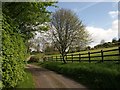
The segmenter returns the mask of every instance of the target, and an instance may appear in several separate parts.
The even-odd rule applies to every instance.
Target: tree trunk
[[[66,61],[64,57],[66,56],[64,55],[62,55],[63,61],[65,65],[66,63]]]

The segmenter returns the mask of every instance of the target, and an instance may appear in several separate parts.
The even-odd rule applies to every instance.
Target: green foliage
[[[35,25],[37,23],[35,22],[44,23],[45,21],[49,21],[50,12],[46,9],[48,6],[51,6],[55,3],[53,2],[5,2],[1,5],[3,5],[3,13],[7,14],[11,18],[15,20],[20,24],[23,22],[23,23],[27,24],[31,24]]]
[[[2,37],[2,54],[3,52],[2,59],[2,77],[3,87],[7,88],[14,87],[18,84],[19,81],[23,79],[24,73],[24,64],[26,56],[25,57],[26,53],[26,48],[22,38],[21,38],[20,34],[19,34],[13,31],[17,29],[15,25],[11,23],[8,23],[8,17],[4,15],[3,22]],[[12,23],[12,21],[9,17],[9,21],[11,21]],[[7,17],[7,21],[6,19]]]
[[[23,80],[24,73],[24,65],[27,53],[27,49],[25,45],[29,44],[27,42],[32,36],[33,38],[33,31],[32,27],[34,27],[45,22],[49,21],[50,12],[45,9],[49,6],[53,6],[51,5],[55,2],[37,2],[39,3],[33,2],[3,2],[2,4],[3,20],[3,24],[2,29],[3,27],[2,34],[2,54],[3,54],[2,57],[2,77],[3,87],[7,88],[11,88],[16,86],[17,85],[19,81]],[[46,29],[45,27],[42,29]]]
[[[65,57],[68,52],[67,48],[68,49],[70,47],[78,46],[82,46],[82,47],[87,45],[89,41],[90,41],[88,32],[85,30],[85,26],[82,22],[77,16],[74,12],[68,9],[61,9],[57,10],[52,16],[52,20],[51,21],[52,25],[57,29],[55,31],[54,29],[52,34],[53,38],[53,42],[55,46],[61,55],[63,59],[63,62],[66,63]]]
[[[39,62],[39,57],[35,56],[31,56],[28,62],[28,63]]]
[[[95,48],[92,49],[104,48],[114,47],[119,46],[119,41],[113,39],[113,41],[112,42],[108,42],[101,44],[99,44],[93,47]]]
[[[88,85],[88,87],[92,88],[96,89],[95,88],[99,89],[100,88],[104,89],[107,88],[114,88],[115,90],[119,90],[120,86],[119,87],[120,83],[120,66],[119,64],[111,63],[90,63],[92,64],[86,63],[73,63],[65,64],[54,62],[46,62],[42,64],[42,66],[51,70],[55,71],[59,73],[61,73],[74,79],[86,85]]]
[[[26,74],[25,74],[23,79],[25,79],[19,83],[16,88],[16,89],[19,88],[31,88],[33,89],[32,90],[35,90],[32,88],[36,88],[35,87],[35,84],[33,80],[32,74],[27,70],[26,69]],[[30,89],[28,89],[28,90],[29,90]]]
[[[59,53],[58,50],[55,49],[54,45],[52,46],[47,46],[44,52],[46,55],[50,55],[54,54]]]
[[[32,63],[36,62],[37,63],[43,60],[44,54],[45,53],[32,53],[30,60],[29,59],[28,63]]]
[[[50,13],[47,9],[47,7],[51,6],[55,6],[53,4],[56,2],[3,2],[2,5],[2,9],[4,10],[2,10],[4,14],[8,15],[11,19],[15,21],[15,23],[19,29],[18,28],[18,32],[24,34],[21,36],[28,40],[29,39],[32,37],[33,37],[33,33],[32,32],[37,30],[32,28],[33,27],[34,27],[38,25],[42,24],[46,22],[49,22],[50,21],[50,17],[49,19],[51,12]],[[48,28],[43,27],[42,26],[40,30],[45,30]]]

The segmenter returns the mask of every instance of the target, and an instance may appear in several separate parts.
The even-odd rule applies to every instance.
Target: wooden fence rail
[[[65,56],[65,60],[68,62],[89,62],[90,63],[94,61],[102,61],[100,62],[109,61],[120,61],[120,47],[116,48],[118,49],[104,50],[92,52],[83,53],[73,54],[68,54]],[[60,61],[58,62],[62,61],[62,56],[60,55],[58,56],[50,56],[46,57],[47,61],[55,61],[57,62]],[[115,58],[111,60],[110,60],[113,56]],[[110,54],[105,54],[108,53]],[[98,54],[100,55],[95,55]],[[109,59],[104,59],[107,58]]]

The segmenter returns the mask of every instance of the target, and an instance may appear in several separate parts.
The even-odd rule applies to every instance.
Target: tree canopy
[[[53,35],[53,41],[55,45],[59,51],[63,58],[64,63],[66,63],[64,57],[67,53],[69,48],[72,46],[79,45],[84,43],[84,45],[86,45],[88,41],[88,36],[89,36],[86,30],[85,31],[85,26],[82,22],[77,16],[75,13],[70,10],[64,9],[59,9],[59,10],[55,12],[52,16],[52,20],[51,22],[53,26],[54,29],[52,33]]]
[[[24,38],[28,40],[29,39],[32,37],[33,37],[33,35],[32,31],[35,31],[36,29],[33,27],[35,27],[46,22],[50,21],[50,17],[49,19],[51,12],[50,13],[47,9],[47,7],[51,6],[55,6],[54,3],[56,2],[3,2],[2,7],[3,7],[2,10],[4,14],[8,16],[13,20],[15,21],[14,23],[19,29],[20,30],[16,32],[21,33],[22,33]],[[38,30],[39,30],[38,28],[37,31]]]

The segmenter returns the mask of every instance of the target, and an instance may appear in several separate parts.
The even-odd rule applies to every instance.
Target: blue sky
[[[78,15],[79,19],[83,21],[83,24],[85,24],[87,30],[90,34],[93,40],[93,41],[94,42],[89,45],[92,46],[96,45],[100,43],[100,41],[104,39],[106,42],[110,42],[114,37],[118,38],[118,16],[117,18],[118,14],[118,3],[116,2],[58,2],[57,5],[59,7],[58,9],[61,8],[71,9],[72,10]],[[48,8],[50,11],[55,12],[57,9],[53,8]]]
[[[93,26],[97,27],[106,28],[104,29],[110,28],[110,27],[112,23],[111,23],[113,20],[109,14],[107,14],[111,11],[116,11],[118,9],[117,4],[116,2],[59,2],[58,4],[57,2],[57,6],[59,6],[59,8],[64,8],[73,10],[83,22],[86,26]],[[58,9],[50,8],[48,9],[54,12],[54,11]]]

